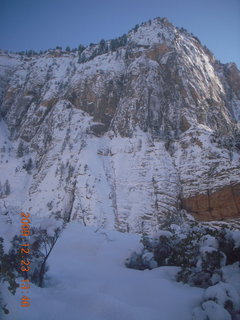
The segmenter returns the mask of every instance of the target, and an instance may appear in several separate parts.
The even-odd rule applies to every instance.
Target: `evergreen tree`
[[[10,189],[10,185],[8,179],[7,179],[4,184],[3,187],[3,191],[6,196],[8,196],[10,194],[11,190]]]
[[[33,167],[33,163],[31,158],[30,158],[27,163],[24,167],[28,173],[31,173],[31,171]]]
[[[85,48],[81,43],[78,47],[79,56],[85,49]]]
[[[116,50],[118,46],[118,44],[117,39],[112,39],[110,42],[110,50],[112,51],[116,51]]]
[[[94,59],[99,53],[99,52],[98,48],[95,48],[92,53],[89,60]]]
[[[16,291],[16,289],[19,285],[16,282],[16,276],[14,272],[13,264],[13,260],[9,254],[5,254],[4,252],[3,245],[3,238],[0,237],[0,283],[8,282],[9,286],[8,285],[8,290],[14,295]],[[0,307],[6,315],[10,312],[9,311],[6,306],[1,300]]]
[[[71,50],[69,46],[66,47],[66,52],[70,52]]]
[[[134,28],[133,27],[134,32],[138,32],[137,31],[139,27],[139,24],[136,24]]]
[[[127,43],[127,36],[125,33],[120,39],[120,46],[125,46]]]
[[[78,63],[83,63],[87,61],[85,53],[84,52],[80,55],[79,56]]]
[[[20,141],[20,142],[17,149],[17,156],[18,158],[23,157],[24,153],[24,145],[22,141]]]
[[[30,57],[34,54],[34,51],[32,50],[27,50],[26,53],[27,56]]]
[[[106,47],[106,43],[104,39],[103,38],[100,42],[99,47],[100,54],[105,52]]]

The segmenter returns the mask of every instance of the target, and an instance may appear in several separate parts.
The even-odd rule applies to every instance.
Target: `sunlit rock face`
[[[218,62],[207,48],[202,46],[197,38],[183,30],[176,28],[165,19],[157,18],[132,30],[114,46],[112,41],[87,47],[82,53],[53,51],[29,57],[24,55],[0,53],[1,149],[1,176],[0,209],[3,214],[13,214],[21,210],[29,211],[33,214],[81,220],[84,224],[115,229],[126,232],[151,233],[157,231],[165,219],[185,209],[199,220],[215,220],[239,217],[240,199],[239,189],[240,181],[240,73],[234,63],[224,65]],[[7,179],[10,185],[10,193],[5,191]]]

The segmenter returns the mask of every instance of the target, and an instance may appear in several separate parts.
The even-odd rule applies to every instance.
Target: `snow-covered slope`
[[[185,31],[177,29],[165,19],[157,18],[140,26],[129,32],[124,43],[111,51],[111,41],[107,41],[103,50],[100,45],[89,46],[78,56],[77,52],[65,53],[54,51],[31,57],[1,53],[0,59],[1,115],[1,134],[0,138],[1,162],[1,190],[0,209],[2,213],[12,214],[21,210],[44,216],[64,217],[68,221],[76,219],[87,225],[96,225],[125,232],[151,233],[157,231],[163,220],[183,208],[204,220],[234,218],[240,215],[240,166],[239,162],[240,154],[239,110],[240,104],[240,73],[234,64],[223,65],[216,61],[213,55],[196,38]],[[6,192],[7,179],[10,185],[10,192]]]
[[[200,304],[203,289],[191,287],[185,284],[175,282],[174,277],[179,268],[175,267],[163,267],[152,270],[141,271],[125,268],[124,263],[126,258],[139,244],[139,236],[131,234],[127,235],[112,231],[100,231],[96,233],[94,228],[82,227],[77,223],[72,222],[67,226],[49,258],[49,270],[45,288],[40,288],[31,283],[28,295],[31,300],[31,307],[23,308],[20,304],[22,293],[19,288],[15,296],[11,295],[4,285],[3,296],[10,310],[9,315],[5,315],[2,319],[35,320],[45,319],[50,320],[73,320],[77,318],[87,320],[119,320],[123,319],[130,320],[143,320],[147,319],[156,320],[160,319],[169,320],[184,319],[191,320],[192,309]]]

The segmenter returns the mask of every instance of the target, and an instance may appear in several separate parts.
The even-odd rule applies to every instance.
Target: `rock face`
[[[204,194],[197,195],[189,198],[183,199],[182,202],[183,207],[193,214],[196,218],[204,221],[215,220],[223,220],[229,218],[236,218],[240,216],[240,184],[236,184],[234,185],[226,186],[214,192],[208,191],[206,195]]]
[[[1,161],[0,210],[4,213],[13,214],[20,210],[30,211],[35,214],[82,220],[84,224],[96,225],[126,232],[154,232],[158,230],[163,220],[185,208],[199,220],[215,220],[239,217],[240,153],[240,73],[234,63],[224,65],[218,62],[207,48],[203,47],[197,38],[175,27],[165,19],[157,18],[136,28],[117,40],[88,46],[82,53],[49,52],[31,57],[1,53],[0,58],[1,143]],[[10,184],[11,193],[6,195],[3,186],[7,179]]]

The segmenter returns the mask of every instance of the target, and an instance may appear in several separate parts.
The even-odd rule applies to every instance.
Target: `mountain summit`
[[[151,233],[157,231],[166,219],[177,218],[184,209],[200,220],[218,220],[238,218],[240,213],[240,73],[234,63],[221,64],[206,47],[202,46],[198,39],[183,29],[176,28],[165,18],[156,18],[132,29],[127,35],[74,51],[50,50],[42,54],[24,55],[0,52],[1,165],[0,210],[3,214],[14,214],[22,210],[39,215],[61,217],[68,221],[75,219],[80,220],[86,225],[96,225],[125,232]]]

